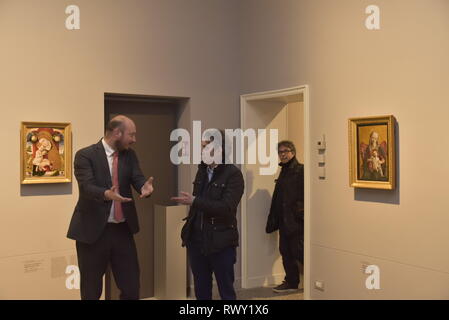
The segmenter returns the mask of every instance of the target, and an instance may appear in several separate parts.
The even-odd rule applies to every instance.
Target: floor
[[[243,289],[237,292],[237,299],[240,300],[302,300],[304,299],[303,295],[303,291],[304,290],[300,289],[296,292],[290,293],[277,293],[273,292],[271,287],[264,287],[260,288],[248,289]]]
[[[287,293],[277,293],[273,292],[272,287],[259,287],[261,288],[243,289],[237,290],[237,300],[303,300],[304,298],[303,293],[303,289],[299,289],[297,292]],[[213,299],[220,299],[219,295],[216,289],[214,287]]]
[[[297,292],[287,293],[276,293],[272,291],[273,286],[271,287],[264,287],[248,289],[243,289],[237,290],[237,300],[304,300],[303,290],[301,287]],[[217,288],[214,285],[213,294],[213,300],[220,300]],[[154,297],[146,298],[141,300],[159,300]],[[195,300],[194,296],[190,296],[185,299],[188,300]]]

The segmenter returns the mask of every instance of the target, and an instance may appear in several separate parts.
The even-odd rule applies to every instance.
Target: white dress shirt
[[[214,171],[215,167],[212,167],[208,166],[207,169],[208,178],[208,182],[210,182],[213,176]]]
[[[109,166],[109,167],[111,178],[112,181],[112,175],[113,159],[113,155],[116,150],[115,150],[109,145],[106,142],[103,137],[102,141],[106,154]],[[119,221],[116,221],[114,215],[114,204],[112,204],[108,220],[109,223],[120,223],[125,221],[124,217],[123,220]]]

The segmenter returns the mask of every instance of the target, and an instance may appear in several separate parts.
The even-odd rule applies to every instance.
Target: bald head
[[[135,128],[134,122],[129,118],[123,115],[118,115],[111,119],[108,123],[106,127],[106,134],[107,138],[109,136],[117,129],[123,132],[127,127],[134,126]]]
[[[129,148],[129,146],[136,142],[136,127],[134,122],[129,118],[123,115],[118,115],[111,119],[108,123],[106,127],[105,138],[109,144],[115,148],[120,151]]]

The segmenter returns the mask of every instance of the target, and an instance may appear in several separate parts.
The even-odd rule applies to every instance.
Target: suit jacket
[[[207,172],[207,166],[201,162],[195,178],[193,193],[196,197],[190,208],[188,216],[181,232],[182,244],[184,246],[188,244],[191,239],[194,221],[201,212],[203,213],[202,225],[203,235],[202,249],[204,254],[210,254],[221,250],[230,246],[238,246],[239,237],[236,218],[237,208],[243,194],[244,188],[244,180],[241,171],[235,166],[231,164],[221,164],[216,167],[211,181],[205,186],[205,190],[203,194],[200,193],[206,180]]]
[[[299,231],[303,230],[304,220],[304,166],[294,157],[286,164],[280,164],[282,167],[281,173],[277,179],[266,227],[266,232],[271,233],[279,229],[287,236]],[[280,216],[283,221],[278,221]]]
[[[90,244],[99,239],[107,223],[113,201],[105,200],[104,196],[104,192],[112,187],[112,180],[105,150],[101,141],[98,143],[82,149],[76,153],[74,163],[74,170],[75,176],[78,182],[79,192],[79,199],[76,205],[70,224],[67,237],[82,242]],[[131,185],[139,193],[146,180],[141,171],[136,154],[131,148],[120,152],[118,168],[119,176],[119,186],[120,194],[124,197],[132,198],[132,194]],[[136,208],[134,201],[122,203],[123,213],[130,230],[134,234],[139,231],[139,227]]]

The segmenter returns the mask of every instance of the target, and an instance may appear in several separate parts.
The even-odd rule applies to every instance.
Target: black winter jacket
[[[266,232],[271,233],[281,228],[285,235],[289,235],[300,230],[303,228],[304,202],[304,167],[294,156],[286,165],[280,164],[282,169],[278,179],[277,179],[266,227]],[[278,221],[280,216],[283,221]]]
[[[221,250],[230,246],[238,246],[239,242],[239,236],[236,216],[237,208],[242,196],[244,189],[244,182],[242,173],[237,167],[231,164],[221,164],[216,167],[211,181],[205,187],[206,189],[201,196],[202,184],[206,182],[207,170],[207,165],[200,163],[194,182],[193,193],[195,199],[192,204],[181,233],[182,245],[185,246],[190,242],[194,226],[194,222],[198,215],[202,212],[201,223],[203,235],[203,253],[207,255]]]

